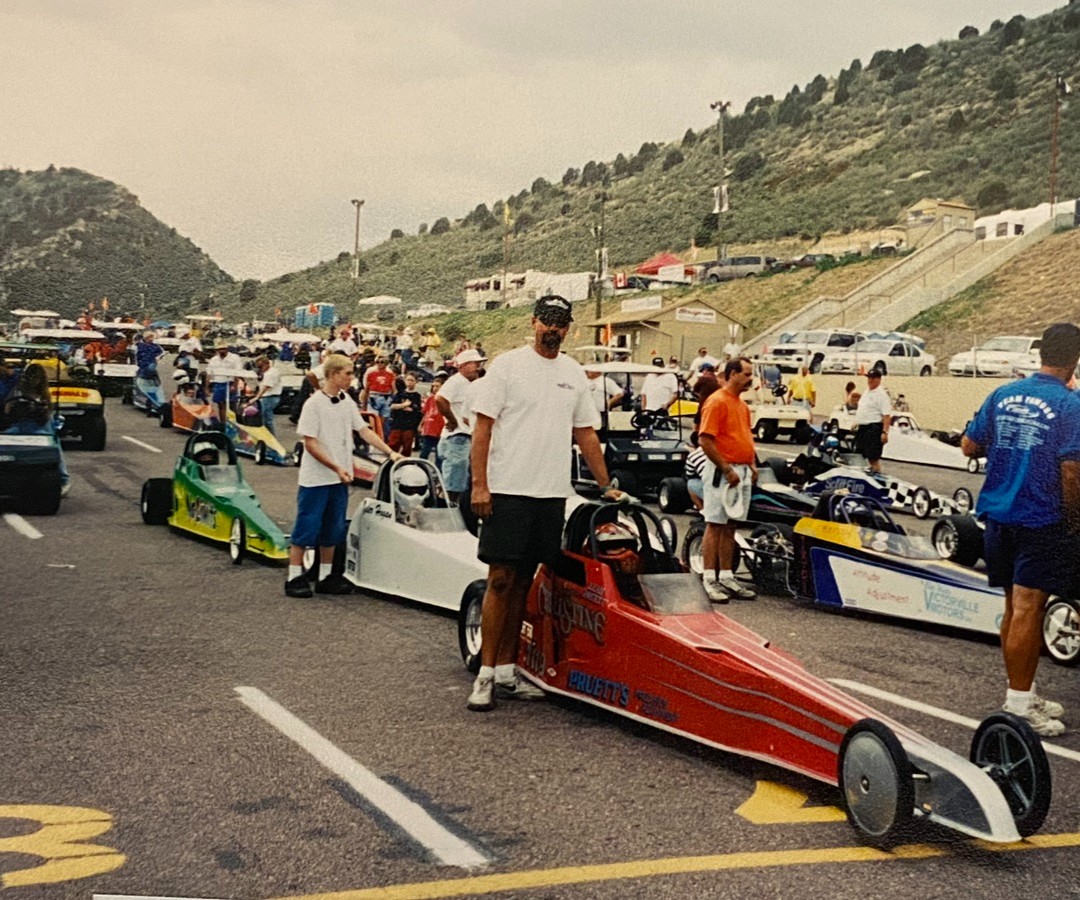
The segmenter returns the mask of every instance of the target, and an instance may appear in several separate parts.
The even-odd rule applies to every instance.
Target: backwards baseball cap
[[[460,368],[463,364],[474,362],[482,362],[486,360],[485,356],[475,349],[465,349],[456,356],[454,361],[456,366]]]
[[[652,360],[652,365],[659,367],[665,367],[665,362],[662,357],[654,357]]]
[[[563,297],[555,295],[540,297],[534,306],[533,315],[545,324],[563,327],[573,321],[571,310],[571,303]]]

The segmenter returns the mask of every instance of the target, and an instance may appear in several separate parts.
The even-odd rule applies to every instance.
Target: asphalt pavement
[[[465,711],[470,678],[460,663],[455,616],[373,594],[288,600],[282,569],[250,561],[233,567],[225,550],[141,521],[137,502],[145,478],[168,476],[185,437],[110,399],[108,448],[102,453],[68,452],[75,487],[56,517],[0,518],[3,629],[0,633],[0,884],[26,899],[120,895],[220,898],[321,897],[698,897],[997,897],[1075,892],[1075,849],[1080,843],[1080,692],[1074,672],[1042,660],[1039,690],[1076,711],[1075,727],[1053,743],[1054,803],[1041,833],[1025,844],[993,849],[936,827],[920,827],[913,843],[889,854],[860,847],[839,811],[837,790],[773,767],[704,747],[571,701],[503,705],[488,715]],[[811,672],[894,699],[862,698],[966,757],[973,732],[965,722],[994,712],[1004,695],[1002,664],[993,640],[863,616],[826,613],[784,596],[725,606],[724,612],[800,657]],[[244,462],[244,470],[269,514],[288,532],[295,503],[296,472]],[[886,463],[888,470],[947,495],[960,484],[977,489],[981,476]],[[927,534],[929,524],[906,516],[903,523]],[[287,447],[293,430],[278,416]]]

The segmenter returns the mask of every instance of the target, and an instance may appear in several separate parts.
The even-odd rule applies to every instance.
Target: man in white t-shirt
[[[711,364],[715,370],[719,365],[719,361],[715,358],[709,355],[706,347],[703,346],[699,348],[698,355],[691,363],[689,367],[689,371],[690,377],[696,376],[700,371],[703,364]]]
[[[276,430],[274,424],[274,416],[281,399],[282,391],[282,377],[279,369],[267,357],[263,356],[256,359],[256,368],[259,378],[259,389],[252,401],[258,405],[263,424],[276,438]]]
[[[297,517],[290,536],[289,566],[285,595],[296,598],[311,598],[312,589],[303,572],[303,553],[306,547],[319,548],[319,571],[315,592],[322,594],[347,594],[352,592],[352,584],[342,576],[332,574],[334,549],[347,538],[348,489],[354,478],[352,433],[356,432],[367,442],[394,460],[400,459],[401,455],[391,450],[363,420],[355,403],[345,390],[351,385],[353,374],[352,361],[342,354],[332,354],[324,361],[325,377],[321,387],[305,402],[297,427],[297,434],[305,442],[298,477]]]
[[[223,430],[227,421],[227,413],[230,392],[237,378],[242,375],[242,363],[238,355],[231,352],[227,341],[219,339],[215,346],[216,353],[208,361],[204,370],[204,390],[207,396],[216,407],[219,422]]]
[[[436,407],[446,420],[437,450],[437,456],[441,461],[441,472],[450,501],[456,504],[469,485],[469,471],[473,417],[470,402],[473,385],[480,376],[485,357],[476,349],[467,349],[456,355],[455,361],[458,371],[446,381],[435,398]]]
[[[856,450],[866,458],[872,472],[880,473],[883,446],[888,440],[888,432],[891,421],[892,402],[889,396],[882,386],[882,372],[876,368],[872,368],[866,373],[868,388],[859,399],[855,415],[856,432],[855,439]]]
[[[599,372],[586,369],[586,374],[589,380],[590,393],[597,411],[601,412],[605,409],[611,410],[617,407],[622,401],[624,394],[623,388],[613,379]]]
[[[359,351],[358,346],[352,338],[350,332],[345,331],[330,344],[328,348],[332,353],[339,353],[348,357],[353,361],[357,358]]]
[[[484,521],[477,556],[490,567],[483,603],[481,667],[467,704],[469,710],[484,711],[494,708],[496,696],[513,699],[540,699],[544,692],[520,676],[515,665],[527,594],[538,564],[552,564],[559,554],[567,496],[571,495],[570,464],[572,441],[576,441],[589,468],[609,500],[623,495],[609,488],[610,480],[595,429],[599,420],[584,371],[578,363],[559,352],[572,320],[571,303],[559,296],[546,296],[536,302],[532,321],[534,343],[502,354],[473,389],[472,503],[475,514]]]
[[[662,373],[651,373],[646,375],[642,388],[642,408],[647,411],[666,411],[678,393],[678,379],[676,373],[670,370]],[[663,357],[657,357],[652,360],[652,365],[659,368],[665,368]]]

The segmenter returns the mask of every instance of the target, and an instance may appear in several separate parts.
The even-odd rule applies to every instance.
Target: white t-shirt
[[[590,393],[597,411],[603,411],[612,398],[623,395],[623,388],[613,379],[605,375],[597,377],[588,379]]]
[[[265,388],[264,397],[280,396],[282,392],[282,377],[280,372],[275,366],[271,365],[260,377],[260,389]]]
[[[891,414],[892,406],[890,397],[883,387],[879,385],[878,387],[864,392],[859,400],[855,416],[856,425],[879,423],[883,422],[883,417]]]
[[[490,364],[486,376],[475,383],[471,399],[473,411],[495,418],[488,461],[488,481],[490,492],[538,498],[556,498],[571,496],[570,466],[573,427],[599,427],[600,418],[593,401],[587,378],[580,364],[562,354],[554,359],[543,358],[532,346],[524,346],[500,355]]]
[[[344,339],[338,338],[329,345],[329,349],[333,352],[340,353],[352,357],[358,353],[358,345],[350,338]]]
[[[448,420],[442,432],[442,437],[460,434],[471,435],[473,428],[473,417],[471,409],[471,399],[474,386],[480,379],[471,382],[459,373],[455,373],[444,384],[439,393],[450,404],[451,410],[458,423],[458,429],[451,429]]]
[[[720,366],[719,361],[715,358],[708,354],[704,356],[699,356],[694,359],[690,365],[689,369],[692,375],[698,373],[703,365],[707,363],[712,365],[717,370]]]
[[[201,352],[203,348],[200,340],[196,337],[188,337],[181,342],[178,348],[180,352],[187,353]]]
[[[336,404],[324,391],[320,390],[311,395],[302,408],[296,431],[301,438],[310,437],[317,438],[328,456],[338,465],[351,471],[352,467],[353,439],[351,434],[365,426],[355,402],[347,394]],[[298,483],[302,488],[342,483],[337,473],[317,460],[309,453],[303,453],[299,469]]]
[[[205,366],[205,373],[211,383],[227,383],[238,377],[243,377],[242,363],[239,356],[230,352],[223,357],[216,353],[208,360]]]
[[[399,350],[412,349],[413,345],[413,336],[408,334],[404,334],[397,338],[396,345]]]
[[[678,383],[677,376],[672,372],[665,373],[652,373],[646,376],[642,388],[642,393],[645,399],[646,409],[651,411],[658,410],[667,410],[678,391]]]

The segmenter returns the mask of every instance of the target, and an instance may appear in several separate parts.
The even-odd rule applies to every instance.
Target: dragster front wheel
[[[462,659],[467,669],[475,675],[481,667],[481,624],[483,600],[486,589],[486,580],[480,579],[469,584],[464,593],[458,615],[458,625],[459,647]]]
[[[838,762],[838,782],[842,792],[847,817],[861,843],[886,850],[900,841],[907,833],[913,816],[915,793],[912,767],[898,738],[886,725],[876,719],[866,718],[857,722],[849,728],[840,746]]]
[[[978,727],[973,738],[969,758],[971,762],[986,772],[1002,792],[1009,806],[1018,832],[1023,838],[1032,835],[1041,827],[1049,810],[1052,791],[1050,767],[1041,740],[1025,720],[1011,713],[999,712],[988,716]]]

